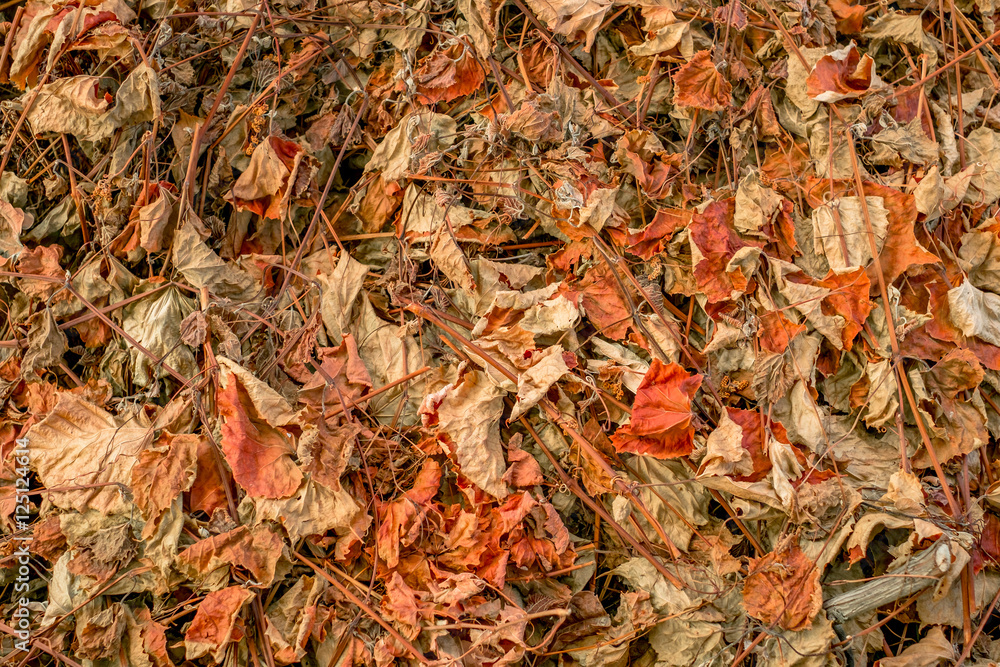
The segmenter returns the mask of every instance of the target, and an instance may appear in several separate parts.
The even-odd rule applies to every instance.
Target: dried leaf
[[[752,559],[743,589],[743,601],[748,614],[768,625],[776,624],[784,630],[799,631],[808,628],[822,607],[823,597],[820,585],[820,571],[793,541],[786,541],[782,546],[760,558]]]
[[[709,51],[699,51],[675,73],[674,78],[676,88],[674,103],[681,107],[691,107],[708,111],[718,111],[729,107],[732,103],[732,86],[718,70],[713,62]]]
[[[690,375],[677,364],[664,364],[654,359],[637,392],[630,423],[616,432],[612,440],[618,451],[648,455],[658,458],[675,458],[689,454],[693,448],[693,435],[691,401],[701,384],[701,375]]]

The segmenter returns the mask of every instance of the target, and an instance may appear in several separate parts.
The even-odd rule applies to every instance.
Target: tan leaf
[[[589,52],[597,33],[607,13],[614,4],[608,0],[527,0],[527,4],[536,15],[556,34],[563,35],[572,40],[580,39],[584,41],[584,50]]]
[[[237,299],[247,299],[255,290],[254,281],[246,272],[225,262],[210,248],[203,242],[192,222],[185,222],[180,225],[174,239],[172,258],[175,267],[193,287],[200,289],[205,286],[213,295]]]
[[[726,411],[723,411],[717,427],[707,438],[705,454],[698,475],[717,476],[731,475],[746,476],[752,474],[754,470],[752,458],[749,451],[742,447],[743,432],[742,427],[731,419]]]
[[[33,380],[42,375],[46,368],[60,364],[68,347],[68,342],[66,336],[59,328],[53,316],[51,309],[47,308],[33,316],[29,321],[30,326],[27,337],[28,347],[21,362],[22,375],[25,379]]]
[[[866,266],[873,260],[872,250],[863,208],[859,197],[843,197],[826,205],[814,209],[812,217],[816,252],[825,256],[831,268],[837,271]],[[866,197],[868,217],[875,235],[875,246],[880,252],[884,244],[888,229],[888,214],[881,197]],[[846,259],[841,241],[841,229],[847,249]],[[840,225],[838,230],[838,216]]]
[[[195,302],[182,294],[178,289],[171,287],[145,297],[123,309],[122,329],[149,351],[154,359],[130,346],[129,353],[133,362],[133,381],[140,387],[148,387],[155,379],[171,376],[161,365],[165,363],[184,377],[192,377],[199,371],[192,350],[181,342],[180,324],[195,309]],[[147,282],[136,289],[137,294],[157,286]]]
[[[347,489],[333,490],[308,478],[292,497],[285,499],[271,499],[265,498],[245,499],[243,503],[255,507],[257,521],[267,520],[279,523],[284,527],[293,543],[313,535],[323,535],[332,530],[336,531],[338,535],[350,535],[359,522],[364,523],[369,520],[351,493]],[[364,531],[363,527],[356,536],[359,540]]]
[[[948,293],[948,301],[952,323],[962,331],[963,335],[970,337],[974,336],[994,345],[1000,345],[1000,296],[991,292],[986,292],[975,287],[967,278],[959,287],[952,288]]]
[[[954,645],[946,637],[941,627],[933,626],[919,642],[909,646],[896,656],[883,658],[879,661],[880,667],[932,667],[943,664],[949,664],[956,659]]]
[[[480,488],[498,498],[506,497],[508,491],[502,480],[506,467],[500,442],[499,423],[502,413],[504,392],[493,385],[482,371],[468,371],[455,383],[425,397],[420,410],[425,427],[434,427],[443,450],[456,458],[460,472]]]
[[[518,376],[517,401],[514,406],[511,415],[511,421],[525,414],[545,396],[553,384],[569,372],[563,355],[564,351],[561,346],[552,346],[542,351],[532,355],[531,367]]]
[[[112,415],[77,395],[63,392],[54,410],[28,432],[31,463],[45,487],[51,490],[50,497],[56,506],[83,511],[90,508],[106,514],[128,512],[131,504],[121,492],[131,483],[131,471],[152,434],[148,429],[121,422]],[[88,487],[70,490],[58,490],[64,487]]]

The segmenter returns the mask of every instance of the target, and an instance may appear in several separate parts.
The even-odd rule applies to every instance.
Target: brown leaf
[[[453,39],[424,59],[413,73],[413,78],[416,88],[418,101],[424,104],[431,105],[437,102],[450,102],[458,98],[472,93],[481,87],[485,79],[485,74],[472,49],[463,39]]]

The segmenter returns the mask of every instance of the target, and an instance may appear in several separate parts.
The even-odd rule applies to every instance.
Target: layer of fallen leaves
[[[844,0],[406,2],[30,0],[0,8],[0,456],[0,655],[11,664],[164,667],[175,665],[586,665],[928,666],[962,661],[983,667],[1000,659],[996,610],[1000,560],[1000,110],[1000,6],[986,0],[863,2]]]

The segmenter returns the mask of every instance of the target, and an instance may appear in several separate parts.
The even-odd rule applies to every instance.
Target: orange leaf
[[[578,305],[582,307],[588,318],[600,334],[618,340],[623,340],[627,335],[633,321],[630,309],[622,297],[618,283],[613,275],[603,263],[589,270],[580,285]],[[567,298],[574,300],[568,293]]]
[[[787,631],[799,631],[809,627],[822,606],[823,600],[820,584],[820,572],[815,563],[807,557],[797,544],[788,542],[761,558],[751,560],[750,573],[744,581],[743,600],[748,614],[768,626],[775,624]]]
[[[874,73],[874,62],[868,54],[861,55],[852,41],[847,47],[833,51],[819,60],[808,77],[806,83],[808,96],[817,101],[831,103],[846,99],[859,97],[868,91],[874,83],[880,83],[879,77]]]
[[[718,70],[712,60],[708,50],[696,52],[691,60],[680,68],[674,75],[674,81],[676,88],[674,103],[681,107],[691,107],[711,111],[718,111],[730,106],[732,102],[732,86]]]
[[[242,525],[234,530],[198,541],[180,553],[176,559],[181,571],[191,575],[206,575],[217,569],[228,565],[240,567],[250,574],[254,580],[263,583],[269,583],[274,579],[276,566],[282,552],[282,540],[263,523],[251,530]]]
[[[860,5],[853,5],[845,0],[826,0],[826,4],[833,14],[836,20],[836,26],[838,31],[845,34],[856,34],[862,31],[865,12],[865,7]]]
[[[775,353],[783,353],[787,348],[790,341],[797,335],[806,330],[806,326],[802,324],[796,324],[790,320],[780,311],[771,311],[760,316],[760,326],[758,333],[761,346],[768,351]]]
[[[223,418],[222,433],[222,450],[233,471],[234,480],[252,496],[278,499],[293,496],[304,478],[292,457],[294,449],[286,436],[259,416],[245,389],[234,373],[228,373],[227,378],[217,394],[218,407]]]
[[[157,447],[148,449],[142,452],[132,470],[132,490],[135,498],[135,502],[149,523],[160,516],[180,494],[188,490],[194,480],[197,464],[198,436],[191,434],[174,436],[164,432],[157,442]]]
[[[702,375],[690,375],[675,362],[668,365],[654,359],[637,391],[630,424],[618,430],[611,440],[618,451],[647,455],[662,459],[675,458],[689,454],[692,450],[694,429],[692,423],[691,401],[701,384]]]
[[[219,453],[208,441],[200,439],[197,454],[197,467],[195,481],[190,490],[188,501],[188,509],[193,512],[201,511],[210,516],[218,509],[226,508],[228,503],[225,490],[226,486],[231,483],[232,478],[225,466],[219,465]]]
[[[860,333],[873,306],[869,298],[870,283],[864,269],[858,268],[857,270],[842,274],[830,273],[823,281],[818,281],[817,285],[834,290],[822,300],[822,309],[825,314],[836,314],[842,316],[846,322],[842,335],[842,342],[845,350],[851,350],[854,338]]]
[[[221,662],[226,646],[232,641],[239,612],[245,603],[254,597],[254,592],[239,586],[234,586],[209,593],[200,604],[193,620],[185,635],[186,660],[193,660],[212,652],[216,662]]]

